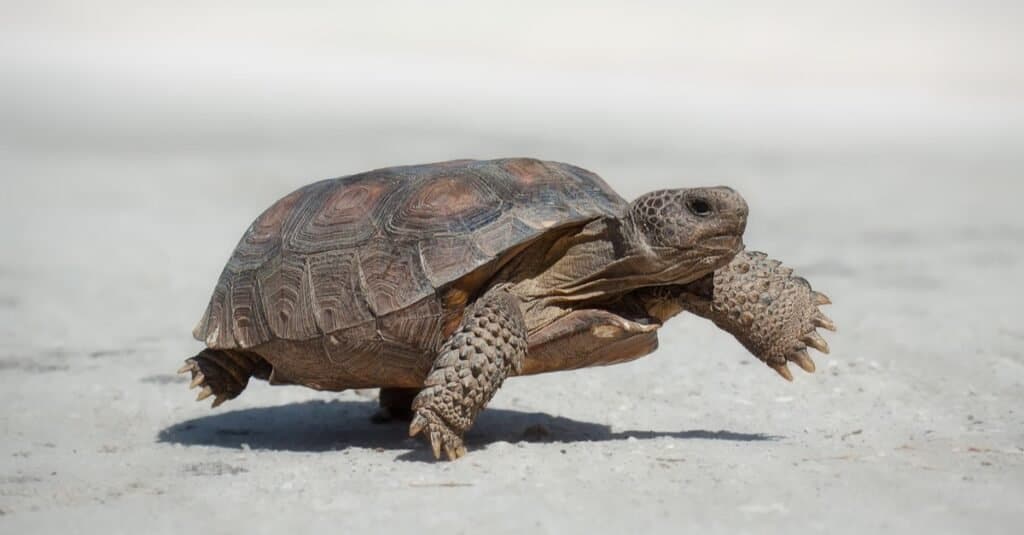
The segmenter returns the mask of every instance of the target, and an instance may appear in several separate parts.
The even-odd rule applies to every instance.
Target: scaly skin
[[[410,425],[410,437],[423,431],[431,444],[435,458],[440,459],[442,448],[450,461],[466,454],[462,437],[507,377],[520,371],[527,348],[526,330],[518,300],[501,288],[492,290],[475,304],[472,311],[465,315],[460,326],[445,342],[425,382],[425,387],[415,398],[412,405],[415,415]]]
[[[727,265],[710,276],[689,285],[651,288],[643,290],[639,296],[649,313],[662,322],[681,311],[686,310],[711,320],[719,327],[730,333],[754,355],[788,381],[794,379],[786,363],[793,362],[810,374],[816,369],[806,349],[812,347],[827,354],[830,348],[815,329],[835,330],[835,324],[817,308],[830,302],[828,297],[813,290],[805,279],[793,276],[791,269],[759,252],[742,252]]]

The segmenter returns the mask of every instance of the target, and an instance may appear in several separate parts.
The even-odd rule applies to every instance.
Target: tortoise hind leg
[[[195,356],[186,360],[179,373],[191,372],[192,381],[189,388],[202,387],[196,401],[201,401],[211,396],[216,396],[212,406],[217,407],[226,400],[235,398],[245,389],[250,378],[268,379],[272,368],[268,362],[258,355],[249,351],[229,350],[217,350],[207,348]]]
[[[420,388],[381,388],[379,396],[380,409],[370,418],[373,423],[407,422],[411,421],[413,416],[412,403],[414,399],[420,391]]]

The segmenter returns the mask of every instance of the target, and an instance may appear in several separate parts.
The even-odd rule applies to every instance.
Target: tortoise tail
[[[186,360],[184,365],[177,373],[191,372],[191,388],[202,387],[196,401],[201,401],[211,396],[215,396],[212,407],[217,407],[226,400],[235,398],[245,389],[251,377],[267,380],[272,368],[268,362],[254,352],[235,350],[220,350],[207,348],[195,356]]]

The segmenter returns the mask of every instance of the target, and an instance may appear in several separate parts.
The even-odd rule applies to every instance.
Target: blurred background
[[[1024,57],[1021,39],[1024,7],[1015,1],[701,2],[474,2],[470,1],[286,2],[43,2],[4,2],[0,26],[0,147],[5,188],[0,214],[10,231],[0,235],[5,264],[57,274],[73,268],[121,271],[135,282],[206,293],[242,229],[271,201],[307,182],[384,166],[451,159],[525,155],[574,163],[598,172],[628,198],[655,187],[728,183],[746,193],[753,207],[752,240],[780,233],[760,218],[807,218],[796,206],[846,197],[849,209],[809,226],[855,224],[884,233],[892,226],[855,208],[857,198],[876,195],[875,207],[929,225],[909,203],[940,199],[928,191],[1018,182],[1024,135]],[[950,195],[962,203],[947,214],[955,218],[991,215],[991,198]],[[65,292],[90,292],[86,301],[109,292],[77,277]],[[182,326],[161,311],[149,320]],[[143,268],[156,263],[168,268],[159,274]]]
[[[657,528],[659,519],[697,522],[712,531],[787,530],[790,511],[821,531],[968,531],[983,522],[991,533],[1020,524],[1022,488],[1024,357],[1017,282],[1024,259],[1024,36],[1024,3],[1010,0],[850,1],[433,1],[149,2],[0,0],[0,405],[4,443],[0,453],[0,525],[53,528],[74,518],[151,528],[122,510],[178,511],[183,523],[227,495],[270,510],[284,503],[297,508],[276,522],[301,526],[310,497],[280,490],[282,478],[315,490],[316,507],[354,509],[350,522],[398,527],[458,525],[457,517],[419,518],[423,490],[386,485],[439,478],[433,465],[397,462],[374,446],[423,447],[359,425],[361,413],[332,428],[299,409],[299,434],[358,432],[346,465],[318,452],[239,453],[209,444],[154,444],[162,430],[208,413],[170,373],[200,346],[189,335],[235,242],[254,217],[274,200],[311,181],[387,166],[462,158],[526,156],[570,162],[597,172],[628,199],[655,188],[727,184],[743,193],[752,209],[746,243],[786,261],[836,300],[835,359],[820,361],[818,374],[784,386],[708,323],[684,318],[664,328],[660,355],[625,366],[511,381],[494,403],[524,417],[484,419],[468,462],[442,473],[476,488],[435,490],[446,500],[492,492],[504,498],[473,512],[500,533],[493,512],[545,511],[552,533],[574,528],[564,510],[591,527]],[[500,442],[536,421],[535,412],[565,415],[564,443],[509,451]],[[228,409],[354,397],[259,385]],[[181,466],[219,467],[228,460],[248,475],[193,484]],[[410,515],[391,518],[392,508],[358,506],[365,490],[385,492]],[[593,443],[582,422],[611,426],[604,442]],[[630,429],[684,432],[630,442]],[[654,463],[685,448],[687,464]],[[729,431],[726,439],[702,442],[704,429]],[[256,517],[240,507],[231,513],[240,523]],[[588,492],[563,486],[578,479],[590,482]],[[50,508],[67,506],[67,516],[46,516]],[[749,471],[736,458],[760,461]]]
[[[1020,131],[1023,70],[1020,37],[1021,5],[1014,1],[800,2],[583,2],[215,2],[5,2],[3,22],[4,143],[12,149],[74,153],[199,154],[329,155],[356,166],[390,164],[397,160],[448,156],[456,139],[455,151],[484,155],[547,146],[546,154],[615,159],[639,149],[656,158],[688,150],[707,160],[726,150],[730,157],[775,156],[801,150],[890,153],[948,143],[966,152],[983,150]],[[373,148],[355,146],[354,140],[371,140]]]

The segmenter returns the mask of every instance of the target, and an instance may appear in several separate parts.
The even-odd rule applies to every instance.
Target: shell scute
[[[231,321],[229,317],[230,306],[230,278],[222,277],[214,290],[206,315],[206,324],[200,334],[207,345],[211,347],[230,347],[234,345],[235,341],[231,331]]]
[[[258,277],[266,319],[271,332],[278,338],[293,340],[304,340],[318,335],[311,299],[310,282],[304,258],[283,255],[262,267]]]
[[[232,282],[230,304],[231,304],[230,325],[234,339],[239,347],[246,348],[252,347],[270,339],[270,332],[264,316],[255,272],[247,271],[236,276]]]
[[[416,244],[424,271],[432,286],[436,288],[465,274],[466,266],[475,266],[483,263],[490,259],[491,255],[477,247],[473,234],[463,233],[458,235],[437,237],[432,240],[422,240]]]
[[[308,261],[311,283],[314,295],[314,316],[319,330],[326,334],[375,320],[363,295],[359,262],[356,250],[344,249],[336,251],[330,251],[309,257]]]
[[[503,202],[483,180],[471,173],[449,174],[444,167],[432,172],[438,176],[432,178],[406,181],[385,206],[383,215],[385,232],[391,237],[398,240],[408,239],[417,240],[440,236],[464,234],[499,217],[503,210]]]
[[[240,240],[228,264],[229,269],[236,272],[258,268],[270,259],[279,253],[285,224],[301,200],[308,194],[308,186],[291,193],[276,202],[267,209],[252,223],[247,231]]]
[[[322,186],[311,191],[308,201],[301,206],[293,217],[294,221],[290,226],[285,247],[288,251],[306,255],[358,246],[366,242],[379,231],[374,221],[379,217],[381,200],[394,190],[394,182],[368,172],[339,188],[334,181],[325,181]]]
[[[427,279],[421,264],[416,243],[378,241],[369,243],[358,250],[359,264],[361,269],[365,298],[372,313],[378,318],[410,305],[434,293],[434,289]]]
[[[434,296],[430,296],[400,311],[388,315],[378,319],[379,331],[384,334],[384,339],[416,350],[418,354],[439,349],[442,342],[441,337],[442,309],[440,303]]]
[[[511,213],[505,213],[501,218],[489,225],[476,231],[474,237],[477,247],[489,257],[493,257],[514,246],[522,243],[537,232],[522,220]]]

